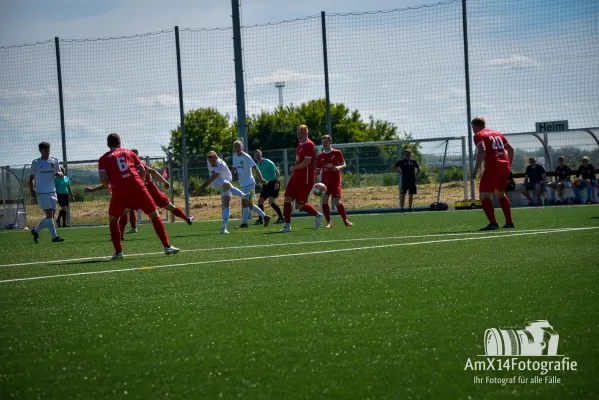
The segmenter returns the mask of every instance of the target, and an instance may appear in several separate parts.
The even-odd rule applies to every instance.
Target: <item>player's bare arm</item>
[[[293,167],[291,168],[298,169],[303,169],[309,166],[311,162],[312,158],[313,157],[305,157],[303,161],[301,163],[297,164]]]
[[[68,188],[68,192],[71,200],[74,201],[75,197],[74,199],[74,195],[70,186]]]
[[[482,141],[477,144],[477,154],[476,161],[474,169],[472,173],[472,178],[475,179],[482,164],[485,158],[485,153],[486,151],[484,143]]]
[[[255,172],[259,179],[263,184],[267,184],[268,182],[263,177],[258,167],[257,166],[253,166],[252,168],[254,172]]]
[[[163,186],[167,189],[169,189],[170,185],[168,181],[159,173],[154,169],[148,167],[147,169],[147,173],[155,179],[162,183]]]
[[[400,168],[398,168],[394,165],[393,164],[391,168],[395,171],[400,174],[402,173]]]
[[[514,154],[514,150],[510,143],[504,143],[504,149],[508,152],[508,156],[510,165],[510,168],[513,163]]]
[[[86,187],[84,191],[89,193],[98,191],[102,190],[106,190],[106,188],[104,185],[100,184],[100,185],[92,187]]]
[[[29,183],[29,187],[32,198],[36,198],[37,196],[35,189],[34,190],[35,175],[30,175]]]
[[[103,185],[106,190],[111,191],[110,186],[108,179],[104,170],[99,170],[98,173],[101,184]]]
[[[144,182],[145,182],[147,174],[146,169],[143,165],[142,166],[141,164],[136,167],[140,177],[143,183]]]
[[[206,181],[197,189],[192,193],[192,196],[196,196],[203,192],[207,186],[209,186],[214,180],[218,178],[220,174],[216,172],[213,172],[212,174],[207,181]]]
[[[330,169],[334,171],[340,171],[347,166],[346,165],[345,161],[343,164],[336,166],[335,166],[331,163],[325,164],[324,167],[328,169]]]

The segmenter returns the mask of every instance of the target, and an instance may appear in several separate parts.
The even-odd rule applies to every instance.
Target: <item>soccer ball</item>
[[[319,197],[326,193],[327,189],[327,187],[322,183],[317,183],[313,186],[312,191],[312,192],[314,195]]]

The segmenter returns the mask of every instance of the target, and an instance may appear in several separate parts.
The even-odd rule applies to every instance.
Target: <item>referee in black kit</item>
[[[400,194],[400,212],[404,212],[405,197],[406,193],[409,193],[409,205],[408,212],[412,212],[413,196],[417,193],[416,184],[416,174],[420,174],[420,166],[416,160],[411,159],[411,152],[409,149],[405,149],[403,153],[405,157],[397,162],[391,167],[402,176],[402,180]]]

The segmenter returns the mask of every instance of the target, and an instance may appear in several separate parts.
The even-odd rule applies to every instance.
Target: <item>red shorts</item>
[[[313,184],[306,183],[300,179],[292,175],[286,187],[284,196],[289,197],[295,199],[296,204],[302,205],[306,203],[311,192]]]
[[[151,183],[146,184],[146,188],[154,201],[157,207],[162,208],[164,209],[169,203],[170,205],[170,200],[153,182]]]
[[[157,208],[155,203],[145,187],[139,187],[125,193],[113,193],[111,198],[108,212],[110,216],[118,218],[124,213],[125,209],[133,210],[140,209],[147,215],[153,213]]]
[[[496,190],[501,192],[505,191],[507,184],[510,172],[509,165],[508,167],[507,163],[505,167],[499,166],[495,167],[487,168],[483,172],[479,186],[479,192],[484,193],[492,193]]]
[[[327,194],[334,198],[341,198],[342,194],[342,186],[341,184],[333,183],[322,182],[327,188],[326,194]]]

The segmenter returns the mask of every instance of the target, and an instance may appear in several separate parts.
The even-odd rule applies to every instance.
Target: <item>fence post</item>
[[[63,164],[66,172],[68,172],[68,164],[66,148],[66,143],[65,122],[64,113],[63,90],[62,81],[61,64],[59,42],[59,38],[55,36],[55,46],[57,69],[58,86],[59,100],[60,118],[61,128],[62,152]],[[70,223],[68,219],[66,220]]]
[[[321,11],[322,38],[323,46],[324,75],[325,83],[325,91],[326,113],[327,133],[332,137],[331,115],[330,110],[330,101],[329,84],[328,61],[327,47],[326,32],[326,16],[324,11]]]
[[[186,135],[184,116],[183,92],[182,85],[181,60],[180,51],[179,30],[178,26],[175,26],[176,53],[177,63],[178,84],[179,94],[180,121],[182,137],[182,158],[183,182],[185,202],[185,210],[187,215],[190,214],[188,173],[187,158]]]
[[[467,107],[467,117],[468,137],[469,159],[470,188],[471,190],[471,200],[474,200],[475,195],[474,180],[471,175],[473,168],[473,144],[472,131],[470,123],[471,119],[470,81],[469,78],[469,60],[468,45],[467,22],[467,15],[466,0],[462,0],[463,33],[464,49],[465,80],[466,97]]]
[[[231,0],[232,10],[234,58],[236,91],[238,131],[238,137],[242,140],[246,152],[250,151],[247,135],[246,120],[245,93],[243,69],[242,50],[241,28],[240,23],[240,11],[239,0]]]
[[[172,156],[169,152],[167,160],[168,176],[170,188],[170,199],[172,204],[176,204],[174,202],[174,183],[173,179],[172,160]],[[170,217],[171,223],[175,223],[175,215],[171,212]]]
[[[287,149],[283,149],[282,151],[283,151],[284,179],[284,184],[286,189],[286,187],[288,182],[289,176],[288,177],[289,171],[289,163],[288,158]]]
[[[468,200],[468,176],[467,172],[468,164],[467,166],[466,144],[466,139],[464,136],[461,139],[462,153],[462,158],[463,180],[464,200]]]
[[[442,163],[442,168],[440,173],[439,184],[437,199],[437,202],[440,202],[440,197],[442,188],[442,184],[444,179],[444,171],[448,146],[449,140],[446,140],[446,142]]]

